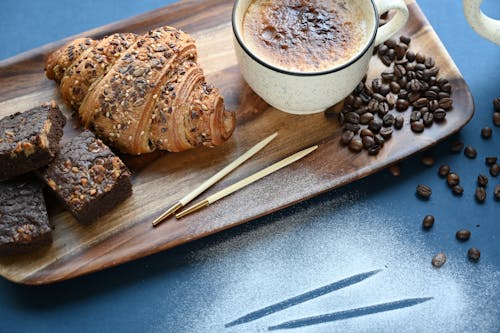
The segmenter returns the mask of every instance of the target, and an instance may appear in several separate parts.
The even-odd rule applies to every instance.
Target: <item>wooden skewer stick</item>
[[[203,208],[221,199],[250,184],[304,157],[319,147],[316,145],[298,152],[267,167],[239,181],[199,202],[176,215],[176,218],[179,219],[185,216]]]
[[[224,177],[262,149],[272,141],[279,133],[276,132],[255,145],[242,155],[204,182],[194,190],[185,196],[181,199],[175,204],[152,222],[152,224],[155,228],[157,226],[167,218],[183,207],[214,184]]]

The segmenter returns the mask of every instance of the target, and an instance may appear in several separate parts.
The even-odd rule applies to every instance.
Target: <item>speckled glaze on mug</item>
[[[313,72],[296,72],[282,69],[260,59],[249,49],[242,37],[242,27],[244,15],[252,0],[235,0],[232,19],[235,52],[242,75],[251,88],[270,105],[280,110],[294,114],[311,114],[321,112],[345,98],[361,80],[367,70],[374,46],[383,42],[396,33],[406,22],[408,18],[408,10],[403,0],[355,0],[363,15],[369,35],[362,47],[348,62],[323,71]],[[378,29],[379,19],[379,13],[383,13],[389,10],[396,10],[396,15],[386,24]]]
[[[464,13],[469,23],[474,30],[481,36],[489,40],[498,45],[500,45],[500,20],[496,20],[491,18],[487,16],[481,11],[480,7],[483,0],[463,0],[463,7]]]

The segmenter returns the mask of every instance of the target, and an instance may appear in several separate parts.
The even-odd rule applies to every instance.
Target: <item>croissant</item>
[[[214,146],[224,143],[231,135],[235,126],[235,114],[226,110],[219,90],[206,83],[203,72],[197,63],[197,52],[194,39],[187,34],[172,27],[165,26],[153,30],[142,36],[131,33],[117,33],[99,40],[80,38],[74,40],[52,53],[46,60],[46,76],[59,83],[62,97],[78,114],[83,126],[90,129],[110,145],[125,153],[136,154],[148,153],[157,149],[178,152],[200,146]]]

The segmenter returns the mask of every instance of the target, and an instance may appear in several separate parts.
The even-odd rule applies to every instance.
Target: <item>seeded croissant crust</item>
[[[194,39],[182,31],[167,26],[155,29],[142,36],[131,33],[117,33],[99,40],[84,38],[75,39],[50,55],[46,61],[46,73],[47,77],[60,83],[60,89],[63,99],[77,111],[83,126],[92,130],[109,144],[125,153],[138,154],[150,152],[157,149],[178,152],[200,146],[215,146],[223,143],[231,136],[235,125],[235,114],[225,110],[222,96],[217,89],[207,84],[202,70],[197,63],[197,52]]]

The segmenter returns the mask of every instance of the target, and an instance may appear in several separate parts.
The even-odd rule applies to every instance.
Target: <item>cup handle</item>
[[[463,0],[463,7],[465,16],[467,20],[473,29],[481,36],[493,42],[498,45],[500,45],[500,20],[495,20],[487,16],[481,11],[480,6],[483,0]]]
[[[391,20],[381,27],[378,27],[377,34],[375,41],[375,46],[379,45],[391,37],[406,24],[409,16],[408,8],[403,0],[375,0],[374,2],[377,9],[379,15],[380,15],[390,10],[396,10],[396,14]]]

